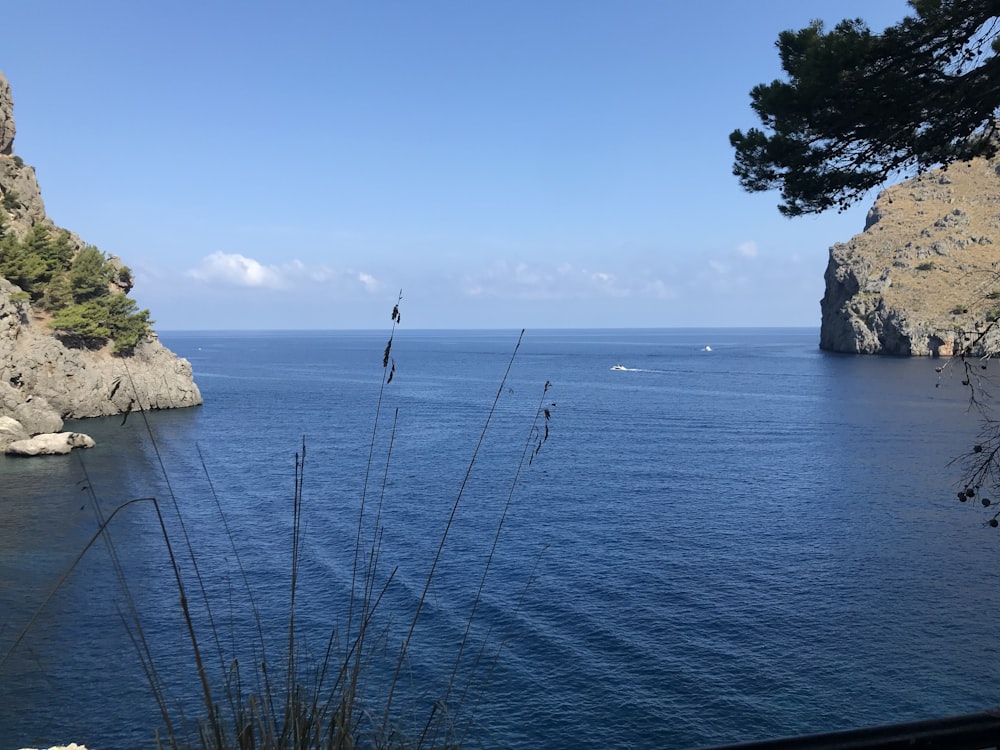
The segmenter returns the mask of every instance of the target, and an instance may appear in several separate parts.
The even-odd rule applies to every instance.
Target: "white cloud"
[[[712,271],[719,275],[726,275],[730,270],[730,266],[727,264],[717,260],[709,260],[708,265]]]
[[[752,241],[745,241],[738,245],[737,250],[741,256],[751,259],[757,257],[759,253],[759,248],[756,242]]]
[[[219,282],[236,286],[278,288],[284,286],[282,276],[275,268],[265,266],[255,260],[236,253],[229,254],[221,252],[215,252],[203,258],[199,267],[189,271],[188,275],[200,281]]]
[[[674,293],[662,282],[637,272],[635,278],[625,279],[615,273],[604,270],[594,270],[563,263],[555,266],[533,265],[523,262],[512,265],[499,260],[487,269],[465,275],[462,280],[462,293],[468,296],[504,299],[583,299],[641,297],[670,298]]]
[[[358,281],[369,291],[374,291],[381,287],[381,284],[372,275],[362,272],[357,275]]]
[[[326,266],[309,266],[297,259],[278,265],[267,265],[238,253],[226,253],[219,251],[203,257],[198,267],[187,271],[186,275],[199,281],[233,286],[255,288],[286,289],[307,283],[318,284],[336,284],[347,287],[352,286],[359,287],[367,291],[374,291],[382,286],[373,275],[363,272],[337,271]]]
[[[674,289],[659,279],[646,283],[644,290],[645,295],[651,297],[662,300],[676,299],[677,295]]]

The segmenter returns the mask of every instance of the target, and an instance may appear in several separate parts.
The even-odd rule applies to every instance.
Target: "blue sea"
[[[154,731],[163,726],[128,629],[133,600],[170,707],[190,723],[198,714],[198,681],[154,504],[144,499],[120,510],[109,525],[112,547],[100,539],[73,565],[103,518],[130,499],[157,497],[189,586],[188,593],[212,682],[238,658],[245,676],[264,658],[277,670],[287,627],[296,454],[304,469],[297,622],[304,663],[321,659],[331,633],[344,630],[360,517],[365,554],[377,533],[379,604],[365,694],[375,712],[448,523],[454,515],[402,668],[396,720],[403,731],[419,726],[444,693],[494,539],[496,546],[448,707],[470,748],[687,748],[980,711],[1000,704],[1000,655],[995,631],[1000,602],[1000,538],[982,507],[956,501],[961,468],[948,462],[972,448],[980,428],[957,375],[935,360],[857,357],[820,352],[814,329],[570,330],[516,331],[414,331],[397,328],[389,355],[393,380],[381,388],[388,332],[162,332],[163,343],[191,362],[206,403],[201,407],[68,423],[95,438],[97,447],[65,456],[0,462],[0,750],[77,741],[97,750],[153,746]],[[193,579],[187,544],[195,551],[218,642]],[[261,647],[249,602],[253,599],[267,634]]]

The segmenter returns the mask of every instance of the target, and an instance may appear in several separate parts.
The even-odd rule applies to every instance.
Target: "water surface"
[[[551,406],[550,438],[518,480],[473,633],[488,648],[464,704],[475,742],[488,747],[691,747],[976,711],[1000,703],[997,650],[990,633],[998,605],[997,532],[982,526],[986,516],[953,500],[958,473],[947,461],[969,449],[978,431],[959,384],[934,372],[940,361],[837,356],[818,351],[816,330],[711,330],[529,331],[519,349],[459,508],[406,665],[404,695],[417,716],[442,692],[522,453],[541,436],[530,429],[540,402]],[[386,332],[162,333],[164,343],[191,361],[206,405],[192,409],[83,421],[67,426],[93,435],[98,447],[66,457],[17,460],[0,457],[0,654],[8,652],[17,634],[98,526],[95,502],[103,514],[129,498],[157,496],[174,524],[171,495],[178,501],[222,632],[236,634],[213,651],[212,666],[254,646],[254,629],[235,556],[222,533],[213,491],[224,511],[270,634],[281,632],[287,607],[294,455],[306,440],[302,636],[320,652],[330,628],[343,625],[357,520],[378,401]],[[399,645],[516,341],[518,332],[400,332],[393,343],[395,375],[383,394],[368,498],[384,486],[382,573],[399,566],[383,602],[389,654]],[[161,723],[121,617],[125,600],[104,543],[97,544],[54,596],[0,671],[0,748],[75,741],[99,748],[146,746]],[[174,584],[152,505],[142,501],[121,512],[111,526],[114,546],[173,704],[188,707],[197,689]]]

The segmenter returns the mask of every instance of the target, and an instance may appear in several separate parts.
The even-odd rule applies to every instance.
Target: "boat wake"
[[[649,373],[668,374],[673,372],[669,370],[650,368],[633,368],[616,365],[610,368],[613,371],[628,372]]]

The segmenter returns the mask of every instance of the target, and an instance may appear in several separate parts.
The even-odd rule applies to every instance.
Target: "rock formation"
[[[55,455],[66,454],[75,448],[87,448],[94,447],[95,441],[85,434],[73,432],[59,432],[61,433],[40,434],[30,438],[11,442],[4,451],[9,455],[20,456]]]
[[[31,305],[20,288],[0,276],[0,439],[18,432],[4,418],[18,422],[28,435],[59,432],[63,419],[111,415],[135,409],[159,409],[200,405],[202,397],[194,382],[190,364],[165,348],[153,333],[137,344],[130,356],[112,356],[110,345],[99,350],[66,347],[47,327],[48,316]],[[24,237],[36,223],[56,227],[46,214],[33,168],[13,154],[14,125],[9,84],[0,72],[0,205],[6,219],[5,231]],[[83,241],[70,233],[70,241],[77,252],[84,246]]]
[[[832,246],[825,276],[827,290],[821,303],[822,317],[820,348],[831,351],[872,354],[947,356],[967,350],[976,355],[1000,352],[1000,324],[990,325],[1000,317],[1000,160],[977,160],[931,171],[882,191],[869,213],[865,229],[848,242]]]
[[[165,348],[154,335],[140,342],[130,356],[111,356],[109,349],[93,350],[68,348],[47,331],[42,316],[36,315],[27,301],[16,299],[17,286],[0,278],[0,413],[17,418],[32,433],[57,431],[62,424],[52,424],[51,411],[59,419],[113,415],[132,409],[157,409],[190,406],[201,403],[201,395],[193,380],[190,364]]]
[[[30,437],[23,423],[11,417],[4,416],[0,416],[0,450],[5,450],[7,446],[14,442],[22,440],[26,440]]]
[[[9,155],[13,153],[13,144],[15,133],[15,128],[13,116],[13,103],[8,82],[1,72],[0,75],[0,154]]]

